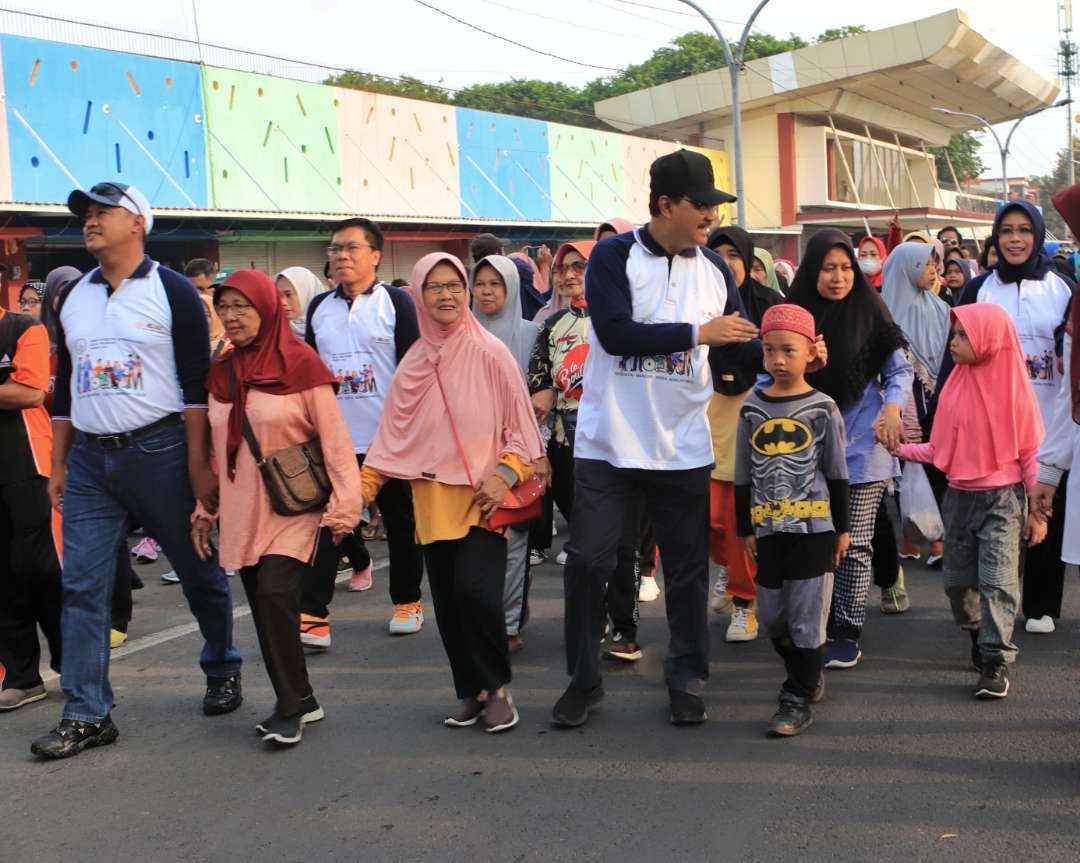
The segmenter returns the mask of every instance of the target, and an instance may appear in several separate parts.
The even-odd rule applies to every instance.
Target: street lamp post
[[[743,62],[746,44],[753,22],[769,0],[761,0],[750,15],[742,32],[735,56],[732,55],[731,48],[714,19],[694,0],[679,0],[698,12],[707,22],[715,33],[723,49],[727,63],[730,79],[732,103],[733,142],[736,179],[737,213],[737,223],[745,229],[746,223],[746,206],[744,198],[744,185],[742,156],[741,111],[739,95],[739,70]]]
[[[1049,109],[1065,106],[1072,103],[1072,98],[1060,100],[1053,104],[1036,108],[1021,115],[1014,123],[1003,143],[991,124],[986,119],[979,115],[967,112],[957,111],[942,107],[933,107],[934,111],[945,115],[966,117],[975,120],[980,123],[990,132],[998,147],[1001,161],[1002,179],[1002,202],[1008,202],[1007,159],[1012,137],[1020,124],[1029,117]]]

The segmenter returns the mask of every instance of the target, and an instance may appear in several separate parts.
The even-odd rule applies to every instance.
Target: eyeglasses
[[[556,273],[562,276],[565,276],[572,273],[576,275],[581,275],[586,271],[587,265],[585,261],[575,261],[568,264],[561,264],[555,268]]]
[[[999,237],[1010,237],[1015,234],[1021,236],[1032,236],[1034,233],[1033,226],[1026,224],[1022,224],[1017,226],[1002,226],[998,232]]]
[[[941,238],[940,241],[945,246],[960,246],[960,240],[952,238],[944,239],[946,238]]]
[[[698,210],[704,212],[715,210],[719,205],[698,201],[688,197],[683,197],[682,200],[686,201],[693,207]]]
[[[39,297],[34,297],[29,299],[19,299],[17,303],[20,308],[30,308],[35,306],[39,306],[43,303]]]
[[[465,284],[460,281],[452,281],[454,282],[436,283],[427,283],[423,286],[422,290],[433,295],[441,293],[445,290],[454,295],[458,295],[464,292],[465,288]]]
[[[245,316],[254,309],[254,305],[242,303],[228,304],[220,304],[215,306],[215,310],[219,317],[224,317],[228,314],[235,314],[239,316]]]
[[[375,248],[369,244],[355,243],[350,243],[343,245],[333,244],[328,246],[326,249],[327,256],[331,258],[343,255],[350,257],[354,257],[364,248],[371,249]]]

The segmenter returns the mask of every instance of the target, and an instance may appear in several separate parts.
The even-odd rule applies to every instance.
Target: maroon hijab
[[[214,291],[214,305],[218,304],[221,292],[226,289],[238,290],[254,307],[260,318],[259,332],[252,343],[244,347],[235,346],[212,363],[207,382],[208,390],[219,402],[232,404],[229,416],[226,451],[229,479],[234,479],[236,459],[243,436],[243,425],[248,389],[253,388],[276,395],[291,394],[334,382],[333,376],[315,351],[295,335],[290,326],[274,283],[266,273],[255,270],[239,270],[230,275]],[[235,391],[232,383],[235,372]]]

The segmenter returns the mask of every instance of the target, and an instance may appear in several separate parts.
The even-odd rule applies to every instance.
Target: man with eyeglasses
[[[942,243],[946,250],[950,248],[962,246],[962,237],[958,229],[952,226],[946,226],[937,232],[937,239]]]
[[[706,412],[713,389],[710,363],[727,372],[733,367],[761,370],[762,350],[755,325],[747,321],[731,271],[716,253],[704,247],[720,206],[735,198],[715,188],[713,169],[706,156],[683,149],[658,159],[650,166],[650,222],[637,230],[602,240],[591,253],[586,274],[586,295],[594,335],[586,362],[575,440],[575,493],[565,573],[565,639],[570,686],[554,706],[552,717],[557,725],[575,727],[586,723],[590,709],[604,696],[599,659],[604,622],[604,587],[616,570],[619,542],[627,523],[643,504],[654,526],[662,558],[670,638],[665,668],[672,724],[697,724],[707,719],[702,694],[709,671],[707,604],[708,594],[709,479],[714,457]]]
[[[309,305],[305,338],[339,379],[338,402],[345,417],[358,461],[362,465],[383,415],[384,400],[398,364],[419,335],[415,305],[407,292],[379,281],[377,274],[385,239],[377,223],[364,218],[351,218],[334,225],[327,253],[335,290],[316,296]],[[386,528],[389,548],[389,592],[395,609],[388,628],[392,635],[418,633],[424,622],[421,600],[422,555],[415,541],[415,523],[411,492],[407,481],[389,480],[375,499]],[[302,641],[311,648],[327,649],[331,642],[329,613],[340,552],[347,553],[353,572],[347,589],[364,592],[372,587],[371,557],[358,530],[336,547],[325,532],[315,560],[315,577],[305,582],[300,625]]]
[[[209,365],[208,328],[202,302],[190,281],[147,257],[143,247],[155,220],[147,198],[133,186],[107,182],[70,194],[67,207],[82,220],[85,245],[100,266],[62,290],[57,311],[57,371],[54,398],[52,472],[48,489],[54,507],[63,509],[63,666],[61,684],[67,698],[60,723],[51,733],[33,742],[31,752],[45,758],[67,758],[87,748],[114,743],[119,732],[110,715],[115,699],[108,679],[110,600],[116,565],[116,549],[131,514],[158,540],[173,565],[204,639],[200,662],[207,683],[201,709],[208,715],[229,713],[241,705],[240,654],[233,642],[232,599],[228,582],[215,554],[200,561],[190,540],[190,517],[198,498],[213,512],[217,502],[217,480],[210,466],[205,381]],[[91,365],[112,370],[109,376],[83,374]]]

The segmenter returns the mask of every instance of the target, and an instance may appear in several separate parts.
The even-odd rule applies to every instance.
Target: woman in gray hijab
[[[516,265],[510,258],[499,255],[489,255],[476,263],[470,274],[470,282],[473,312],[480,325],[507,346],[525,377],[531,354],[541,328],[539,324],[521,318],[520,277]],[[525,608],[528,573],[528,547],[530,523],[511,526],[507,539],[507,566],[504,593],[504,608],[509,652],[513,654],[521,650],[523,643],[519,635]]]

